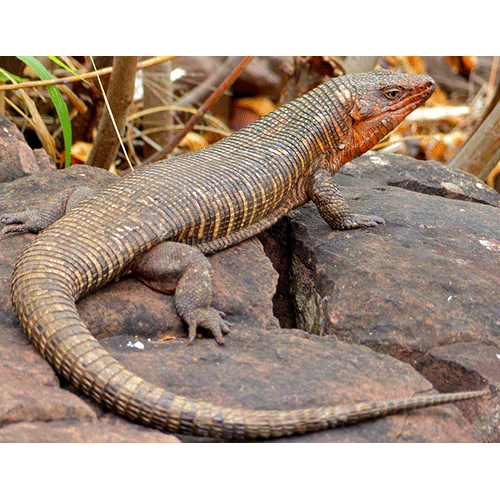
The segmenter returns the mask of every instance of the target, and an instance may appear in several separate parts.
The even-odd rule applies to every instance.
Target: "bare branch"
[[[113,69],[107,94],[109,104],[119,131],[121,136],[124,132],[128,109],[133,100],[135,88],[135,77],[138,57],[133,57],[115,56],[113,62]],[[115,159],[119,146],[119,140],[109,113],[106,108],[100,121],[96,138],[88,159],[87,163],[94,166],[102,168],[109,168]]]

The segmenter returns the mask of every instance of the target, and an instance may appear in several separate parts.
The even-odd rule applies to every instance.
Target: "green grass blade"
[[[63,68],[68,71],[76,75],[76,73],[69,68],[65,63],[55,56],[48,56],[49,59]]]
[[[79,77],[83,82],[87,81],[80,75],[74,71],[62,61],[58,58],[55,56],[48,56],[49,59],[60,66],[64,69],[71,73],[75,76]]]
[[[9,77],[11,78],[18,83],[24,81],[24,79],[13,74],[2,68],[0,68],[0,81],[3,82],[7,82],[9,81]]]
[[[46,87],[52,100],[60,121],[62,127],[65,149],[65,166],[66,168],[70,166],[71,156],[72,134],[71,122],[66,104],[63,99],[59,91],[55,85],[50,85]],[[32,68],[42,80],[50,80],[52,77],[46,68],[34,56],[15,56],[19,59]]]

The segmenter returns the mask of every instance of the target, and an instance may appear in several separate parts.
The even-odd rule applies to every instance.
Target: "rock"
[[[69,392],[58,387],[49,387],[37,384],[27,383],[19,377],[15,377],[5,373],[3,368],[0,372],[2,379],[2,386],[0,390],[0,427],[17,422],[65,420],[73,419],[86,421],[90,421],[96,418],[96,414],[80,398]]]
[[[368,178],[386,185],[398,187],[411,191],[443,197],[499,206],[500,194],[489,187],[472,174],[454,169],[433,160],[423,162],[404,155],[389,155],[370,153],[358,158],[342,167],[341,173],[346,176],[358,178]]]
[[[78,310],[94,335],[98,337],[133,334],[144,339],[159,339],[165,336],[182,337],[187,336],[184,326],[175,309],[173,296],[157,293],[132,276],[127,276],[118,282],[106,285],[102,290],[85,298],[78,303]],[[234,248],[225,250],[209,257],[214,271],[213,291],[214,295],[213,307],[226,313],[225,319],[231,323],[267,328],[275,328],[279,326],[278,320],[274,317],[272,300],[278,275],[264,254],[260,243],[255,238],[244,242]]]
[[[297,329],[282,329],[273,315],[272,296],[276,288],[277,275],[255,239],[209,257],[215,270],[214,285],[214,306],[225,311],[233,327],[223,348],[210,339],[199,339],[187,347],[185,327],[175,313],[171,297],[152,291],[131,276],[106,287],[77,304],[83,318],[108,351],[131,370],[172,392],[226,406],[254,409],[287,409],[339,404],[349,405],[362,401],[403,397],[433,391],[432,384],[414,369],[414,364],[439,385],[436,367],[446,375],[449,352],[424,352],[448,345],[450,340],[469,344],[472,338],[454,332],[452,322],[436,340],[403,335],[411,330],[411,322],[395,314],[394,318],[378,316],[382,327],[373,327],[371,336],[356,328],[350,336],[337,327],[339,341],[333,336],[318,337]],[[0,409],[0,441],[55,442],[162,442],[175,439],[151,429],[140,427],[114,416],[86,398],[64,380],[60,379],[29,343],[11,309],[8,284],[15,260],[34,235],[16,234],[0,239],[0,374],[4,383]],[[421,224],[422,215],[411,212],[421,207],[410,200],[423,195],[363,179],[343,176],[350,197],[363,195],[360,205],[387,218],[387,229],[333,233],[308,207],[285,221],[284,237],[297,237],[289,260],[295,272],[291,280],[298,282],[297,265],[309,270],[309,285],[323,307],[322,326],[328,334],[335,330],[330,318],[352,317],[352,303],[364,296],[368,305],[384,306],[385,294],[364,291],[365,281],[352,279],[353,268],[361,267],[363,276],[373,277],[371,263],[386,258],[385,270],[401,265],[392,256],[393,248],[424,250],[437,248],[438,230]],[[450,405],[403,414],[357,425],[281,440],[316,442],[470,442],[494,439],[494,398],[464,402],[462,406]],[[115,181],[116,176],[92,167],[76,166],[64,171],[47,172],[0,184],[0,213],[22,209],[27,202],[34,209],[47,197],[73,184],[85,184],[95,188]],[[486,367],[474,370],[464,366],[463,376],[456,376],[451,388],[475,389],[485,377],[491,385],[493,377]],[[332,278],[325,266],[317,281],[318,255],[329,243],[341,244],[341,258],[329,255],[331,267],[338,272],[340,262],[346,268]],[[328,290],[327,284],[341,283],[344,278],[350,295],[343,304],[340,297],[324,300],[324,289],[332,296],[342,290]],[[314,238],[303,227],[300,217],[311,213],[312,228],[321,242],[313,253],[306,240]],[[491,206],[440,199],[441,218],[453,211],[448,202],[495,211]],[[394,336],[411,365],[386,354],[399,355],[390,342]],[[424,244],[412,243],[410,232],[420,231],[431,239]],[[474,343],[495,345],[495,335],[488,331]],[[363,238],[368,238],[369,260],[363,258]],[[398,207],[386,204],[385,192],[400,203]],[[478,221],[466,210],[461,216],[470,223]],[[388,290],[387,279],[378,271],[376,277]],[[481,237],[493,244],[493,234],[486,233]],[[363,343],[387,352],[377,352],[358,344]],[[475,307],[482,313],[488,309],[488,303]],[[358,323],[365,319],[358,306]],[[370,343],[373,333],[383,335]],[[432,295],[427,306],[432,312]],[[352,262],[341,260],[350,254]],[[394,319],[392,335],[388,326]],[[471,266],[468,261],[456,265]],[[400,308],[407,308],[401,298]],[[483,253],[492,251],[483,246]]]
[[[232,329],[223,348],[212,342],[197,342],[187,348],[184,341],[149,342],[139,351],[131,347],[134,338],[115,337],[102,339],[103,346],[125,366],[137,374],[177,394],[231,407],[261,410],[285,410],[327,405],[351,405],[362,401],[398,398],[427,392],[433,387],[411,367],[388,356],[376,353],[367,348],[336,341],[335,337],[320,338],[299,330],[263,330],[241,325]],[[455,407],[448,405],[363,423],[358,426],[334,429],[309,435],[284,438],[278,441],[295,442],[468,442],[476,440],[474,430]]]
[[[500,209],[482,204],[453,200],[410,192],[366,179],[357,179],[355,188],[351,179],[339,173],[337,180],[353,211],[383,216],[387,224],[385,228],[338,232],[330,231],[311,203],[288,216],[296,243],[293,254],[294,277],[299,301],[311,301],[311,309],[300,307],[304,316],[324,319],[325,323],[314,327],[306,317],[297,322],[299,326],[317,334],[335,334],[368,345],[395,345],[425,351],[437,345],[476,340],[497,344],[499,339],[500,312],[496,306],[499,274],[498,255],[500,248]]]
[[[64,411],[67,405],[63,397],[56,403],[59,396],[69,395],[72,400],[78,397],[59,388],[59,380],[51,368],[32,347],[19,327],[10,303],[10,277],[15,261],[26,245],[36,237],[31,234],[15,234],[0,240],[0,326],[3,334],[0,338],[0,354],[2,365],[12,375],[5,379],[5,401],[11,401],[14,394],[18,394],[17,406],[22,409],[16,413],[18,420],[11,416],[10,406],[0,411],[0,422],[5,412],[4,424],[12,424],[17,421],[50,420],[51,410],[54,420],[84,420]],[[185,339],[187,335],[185,328],[174,308],[173,297],[155,292],[130,275],[116,283],[107,285],[103,289],[79,302],[78,309],[96,337],[133,338],[124,344],[124,348],[137,351],[137,345],[172,337]],[[257,239],[252,239],[210,257],[214,270],[214,307],[225,311],[227,320],[232,323],[265,328],[277,328],[279,324],[273,313],[272,299],[278,275],[262,251],[262,246]],[[116,180],[116,176],[102,170],[80,165],[61,171],[43,173],[0,185],[0,213],[10,212],[24,208],[28,198],[30,208],[36,208],[52,195],[75,184],[84,184],[94,188],[102,187]],[[46,436],[48,442],[58,436],[65,441],[72,434],[76,442],[86,435],[78,422],[62,430],[60,425],[53,426],[29,427],[30,435],[38,431],[50,433]],[[21,375],[30,378],[29,390],[21,390],[15,379]],[[6,433],[6,440],[12,439],[13,434]],[[34,440],[45,440],[43,434]],[[35,406],[32,400],[36,400],[40,403]]]
[[[122,443],[179,443],[178,439],[173,436],[137,425],[131,424],[122,420],[117,420],[113,423],[101,422],[82,422],[74,423],[70,421],[40,422],[24,422],[11,425],[0,429],[0,442],[5,443]]]
[[[9,119],[0,114],[0,182],[7,182],[31,174],[50,169],[55,170],[55,165],[45,151],[42,153],[33,151],[27,143],[23,135]]]
[[[346,167],[346,174],[338,173],[336,179],[354,212],[382,216],[386,221],[386,228],[339,232],[332,232],[321,218],[313,205],[309,204],[289,214],[288,221],[295,245],[292,251],[291,280],[296,309],[297,327],[321,335],[335,335],[343,341],[365,345],[410,363],[419,370],[425,368],[425,376],[441,390],[460,390],[469,384],[477,387],[484,379],[493,387],[500,388],[500,361],[496,355],[500,350],[500,313],[498,302],[500,235],[498,195],[486,187],[478,191],[476,179],[456,172],[452,184],[459,186],[461,200],[441,187],[449,177],[448,168],[441,168],[441,175],[437,164],[386,155],[360,158]],[[481,364],[464,363],[458,358],[441,359],[440,374],[432,374],[425,353],[458,344],[465,346],[475,344],[490,348],[483,351]],[[397,178],[403,179],[407,170],[409,178],[419,179],[429,194],[410,191],[388,185]],[[497,396],[488,403],[491,413],[499,412]],[[462,375],[451,377],[455,364],[461,365]],[[444,378],[455,381],[444,386],[437,381]],[[482,365],[495,366],[496,370],[479,369]],[[385,168],[386,176],[373,166]],[[482,412],[477,408],[475,419]],[[443,194],[456,199],[444,199]],[[401,183],[407,187],[413,183]]]
[[[477,342],[467,342],[447,345],[431,349],[416,367],[440,392],[446,392],[451,386],[460,389],[467,386],[473,386],[480,381],[486,380],[494,387],[498,388],[500,384],[500,348]],[[498,403],[487,398],[481,398],[474,401],[466,408],[462,408],[463,412],[474,427],[481,440],[487,442],[500,442],[500,409]]]

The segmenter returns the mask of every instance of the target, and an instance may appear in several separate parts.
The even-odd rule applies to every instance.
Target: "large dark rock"
[[[367,348],[336,341],[335,337],[320,338],[299,330],[267,330],[238,326],[232,330],[223,348],[212,342],[198,342],[188,347],[180,341],[146,343],[139,356],[132,346],[135,338],[117,337],[103,340],[103,345],[121,362],[136,373],[178,394],[230,407],[263,410],[286,410],[326,405],[350,405],[363,401],[403,397],[427,392],[433,387],[410,366],[385,355],[378,354]],[[404,414],[364,423],[353,427],[343,427],[309,435],[286,438],[279,441],[311,442],[469,442],[477,439],[469,423],[451,404],[447,406]]]
[[[310,300],[301,299],[300,287],[308,288],[319,303],[320,328],[313,325],[310,330],[328,335],[321,337],[296,329],[281,329],[273,313],[272,299],[278,276],[255,239],[209,257],[215,270],[214,306],[225,311],[233,327],[223,348],[209,338],[200,338],[188,347],[185,327],[174,312],[172,298],[152,291],[131,276],[109,285],[79,303],[78,308],[91,329],[113,356],[133,371],[175,393],[223,405],[252,409],[288,409],[330,404],[350,405],[362,401],[402,397],[433,391],[433,385],[413,368],[417,367],[440,390],[474,389],[482,386],[484,377],[493,387],[497,365],[491,364],[478,371],[475,362],[496,345],[497,337],[488,330],[483,338],[456,334],[450,322],[436,341],[418,340],[422,328],[417,315],[403,304],[412,297],[406,293],[396,301],[403,310],[398,316],[396,307],[384,309],[386,317],[363,308],[370,306],[385,307],[389,278],[372,270],[372,261],[385,260],[385,271],[401,265],[390,249],[416,246],[407,233],[424,222],[413,212],[410,200],[417,195],[376,182],[344,177],[344,183],[358,186],[345,189],[349,197],[361,196],[359,211],[385,216],[387,223],[386,229],[333,233],[309,207],[291,216],[289,223],[297,240],[291,257],[298,302],[303,301],[297,322],[311,309]],[[9,294],[9,280],[16,258],[35,235],[8,235],[0,240],[0,373],[3,380],[0,410],[0,441],[57,442],[135,441],[162,442],[171,438],[151,429],[142,428],[109,414],[58,377],[28,341],[12,311]],[[292,438],[285,441],[388,442],[470,442],[494,439],[494,397],[422,410],[348,427]],[[48,172],[0,184],[0,213],[29,206],[34,208],[53,194],[76,183],[98,187],[115,181],[116,177],[99,169],[82,166],[62,171]],[[318,273],[318,255],[331,242],[345,245],[334,259],[328,254],[329,266],[341,274],[329,276],[327,266]],[[315,249],[308,247],[301,217],[309,217],[319,240]],[[470,362],[459,365],[463,352],[445,350],[450,340],[464,344]],[[345,334],[347,327],[333,326],[332,318],[343,320],[356,315],[352,336]],[[387,210],[385,198],[401,200],[399,209]],[[442,295],[429,295],[425,311],[433,311],[432,303]],[[353,269],[359,267],[369,279],[353,278]],[[447,203],[461,203],[467,208],[478,204],[441,200],[444,211]],[[476,344],[475,358],[467,349],[471,340]],[[363,334],[362,320],[374,320]],[[493,317],[486,304],[478,312]],[[365,237],[373,244],[366,249],[361,245]],[[389,276],[399,276],[406,271],[404,266]],[[391,348],[392,336],[401,351]],[[343,299],[339,293],[345,289],[350,295]],[[446,377],[458,365],[450,382]],[[416,321],[403,320],[406,312]],[[411,363],[402,362],[388,354],[395,355]],[[301,278],[301,266],[309,275]],[[385,352],[375,352],[361,343]],[[431,231],[436,243],[440,235]],[[334,330],[342,341],[331,335]],[[490,233],[481,237],[489,241]]]
[[[354,212],[382,216],[387,224],[383,228],[336,233],[327,227],[311,203],[289,214],[285,223],[289,225],[294,243],[291,268],[292,295],[295,305],[297,327],[319,335],[334,335],[346,342],[365,345],[410,363],[442,391],[463,389],[470,382],[475,384],[484,379],[493,387],[500,388],[500,311],[498,304],[500,273],[500,213],[497,194],[468,174],[454,173],[434,162],[422,162],[395,155],[367,155],[345,166],[336,179]],[[498,416],[496,425],[490,425],[490,439],[498,439]],[[492,418],[498,407],[496,397],[490,406]],[[442,360],[438,367],[434,362],[437,355]],[[475,359],[465,364],[464,359]],[[409,181],[404,181],[407,171]]]
[[[500,210],[496,207],[435,197],[388,187],[383,196],[376,196],[377,185],[360,179],[356,187],[348,187],[342,190],[351,200],[353,209],[383,216],[388,224],[385,228],[363,231],[331,232],[311,204],[289,217],[296,244],[293,261],[296,295],[302,317],[297,326],[318,334],[331,334],[368,345],[387,346],[394,345],[425,351],[434,346],[459,342],[478,341],[498,345],[500,334],[500,309],[498,303],[500,232]],[[312,285],[317,296],[308,289]]]

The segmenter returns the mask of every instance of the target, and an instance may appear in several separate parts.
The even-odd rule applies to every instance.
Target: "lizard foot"
[[[385,222],[383,218],[376,216],[368,216],[356,214],[353,214],[343,222],[343,227],[340,229],[354,229],[368,227],[378,227],[380,224],[385,226]]]
[[[0,216],[0,222],[7,225],[0,233],[0,237],[11,232],[28,232],[39,233],[48,227],[57,220],[61,218],[67,211],[71,210],[74,206],[93,192],[93,189],[83,186],[75,186],[60,192],[37,209],[26,208],[25,210],[13,213],[5,213]]]
[[[13,232],[32,232],[37,233],[41,231],[50,224],[51,220],[49,223],[44,222],[43,218],[38,210],[32,210],[28,208],[23,211],[12,213],[5,213],[0,216],[0,222],[7,225],[9,225],[1,230],[0,236],[3,236],[8,233]]]
[[[195,309],[185,316],[184,319],[187,323],[189,327],[189,335],[188,333],[189,344],[191,344],[196,336],[196,332],[198,327],[204,328],[210,331],[214,336],[218,344],[223,345],[225,341],[224,342],[223,334],[227,334],[230,329],[230,323],[229,323],[223,319],[224,313],[210,307],[200,308]]]

